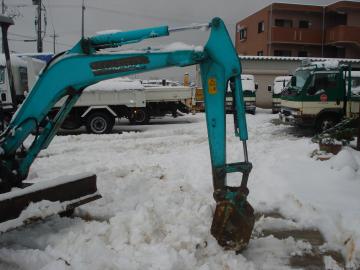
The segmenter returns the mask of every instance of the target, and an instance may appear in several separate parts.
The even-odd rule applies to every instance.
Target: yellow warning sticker
[[[215,78],[209,78],[208,81],[208,90],[209,94],[212,94],[213,95],[217,93],[216,80]]]

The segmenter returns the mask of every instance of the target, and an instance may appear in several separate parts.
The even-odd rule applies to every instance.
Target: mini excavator
[[[86,87],[103,80],[175,66],[182,67],[193,65],[200,65],[204,97],[207,127],[212,169],[214,193],[216,204],[211,230],[218,243],[226,249],[240,251],[248,245],[254,224],[254,211],[247,199],[248,192],[247,183],[252,166],[248,159],[246,142],[248,138],[241,81],[241,65],[224,23],[220,18],[213,18],[210,23],[174,28],[164,26],[121,32],[105,33],[82,39],[71,49],[55,56],[42,71],[37,81],[15,113],[0,138],[0,232],[15,228],[37,217],[27,210],[38,206],[48,211],[40,211],[41,217],[62,212],[67,212],[82,204],[95,200],[101,197],[97,189],[95,175],[81,175],[74,177],[29,183],[26,179],[31,165],[41,150],[47,148],[67,115]],[[190,29],[194,30],[204,28],[211,29],[208,41],[202,49],[189,47],[172,50],[157,50],[149,48],[141,50],[110,52],[105,50],[139,42],[146,39],[167,36],[171,33]],[[229,83],[233,98],[233,107],[235,134],[243,142],[244,162],[226,163],[226,127],[225,96]],[[7,30],[14,22],[8,17],[0,16],[0,21],[8,75],[11,80],[11,67],[7,37]],[[227,173],[243,173],[240,186],[228,186],[226,180]],[[54,106],[62,98],[67,99],[54,117],[47,117]],[[24,141],[28,138],[32,140],[28,147],[24,147]],[[15,89],[10,89],[13,94]],[[47,201],[48,207],[44,206]]]

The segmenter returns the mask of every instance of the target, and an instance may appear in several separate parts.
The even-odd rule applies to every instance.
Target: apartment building
[[[351,58],[360,58],[360,2],[346,1],[340,1],[333,4],[326,6],[305,5],[280,3],[274,3],[238,22],[236,26],[236,39],[235,43],[237,51],[240,55],[279,56],[308,57]]]

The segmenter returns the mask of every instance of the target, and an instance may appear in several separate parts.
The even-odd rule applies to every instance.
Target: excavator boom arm
[[[206,116],[213,176],[214,196],[219,206],[216,211],[212,228],[212,233],[218,240],[220,244],[239,250],[251,235],[238,237],[236,241],[233,233],[231,242],[226,232],[231,231],[230,227],[240,220],[236,219],[224,222],[223,214],[232,208],[238,216],[247,216],[246,212],[240,215],[238,202],[246,200],[247,190],[246,186],[251,167],[247,157],[246,142],[248,138],[240,77],[241,73],[240,63],[230,37],[222,20],[215,17],[210,24],[187,27],[190,28],[211,27],[210,38],[202,50],[186,47],[173,50],[150,50],[113,53],[99,52],[99,49],[118,47],[126,44],[138,42],[144,39],[165,36],[185,28],[171,29],[165,26],[125,32],[109,33],[83,39],[71,49],[53,60],[44,70],[33,88],[0,138],[1,152],[0,177],[6,175],[11,186],[17,185],[26,178],[30,167],[39,152],[47,147],[55,135],[58,129],[86,87],[104,80],[168,67],[177,66],[181,67],[198,64],[200,65],[205,101]],[[225,99],[228,83],[230,83],[234,102],[234,113],[235,135],[240,137],[244,145],[244,162],[226,164],[226,126]],[[241,187],[236,189],[229,189],[226,184],[226,175],[233,172],[239,172],[243,174]],[[63,98],[67,99],[54,118],[49,119],[48,114],[56,103]],[[36,133],[35,139],[29,148],[25,150],[21,146],[31,133]],[[221,202],[230,203],[224,206]]]

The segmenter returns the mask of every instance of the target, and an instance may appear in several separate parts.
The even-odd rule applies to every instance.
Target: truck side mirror
[[[258,90],[258,84],[256,82],[255,86],[255,90]]]
[[[272,88],[271,85],[268,85],[268,92],[272,92]]]
[[[292,76],[291,79],[291,86],[296,86],[297,82],[296,76]]]

